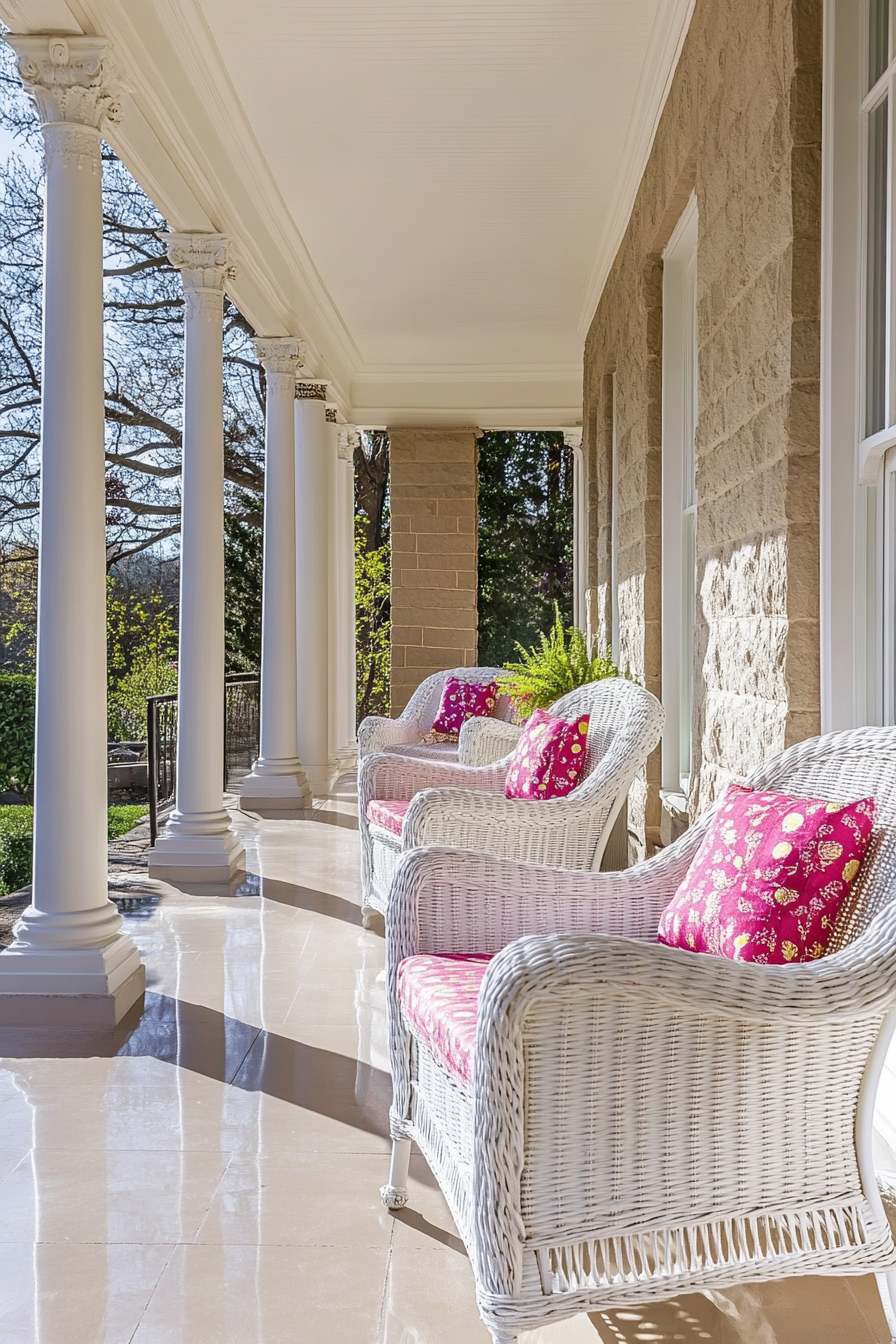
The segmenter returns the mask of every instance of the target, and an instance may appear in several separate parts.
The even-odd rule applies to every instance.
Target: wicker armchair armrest
[[[673,1012],[718,1020],[773,1026],[787,1024],[808,1026],[882,1018],[896,1003],[896,911],[887,911],[879,917],[868,937],[818,961],[788,965],[760,965],[672,948],[658,942],[600,934],[558,934],[521,938],[506,946],[489,966],[479,1000],[484,1017],[505,1014],[514,1003],[516,1012],[529,1011],[523,1004],[558,995],[636,999],[641,1004],[663,1005]],[[869,956],[867,942],[878,943],[882,954]]]
[[[416,715],[412,717],[392,719],[378,716],[367,716],[359,726],[357,735],[359,755],[365,757],[381,751],[389,747],[418,744],[421,735],[418,719]]]
[[[404,757],[399,754],[383,753],[368,757],[360,762],[358,778],[359,803],[365,804],[373,798],[410,799],[421,790],[441,786],[452,786],[455,790],[466,789],[485,791],[504,790],[504,769],[499,767],[465,767],[457,763],[414,757]]]
[[[699,842],[690,831],[676,843],[651,860],[624,871],[603,873],[565,871],[452,848],[435,846],[408,850],[400,859],[393,884],[386,924],[388,959],[393,964],[415,953],[495,952],[522,936],[569,932],[614,934],[628,938],[655,939],[660,915],[682,879]]]
[[[505,796],[503,766],[501,766],[500,786],[485,790],[465,784],[459,789],[446,780],[444,785],[419,791],[406,817],[403,838],[404,848],[438,844],[465,847],[473,834],[477,838],[471,847],[478,848],[484,839],[483,832],[498,831],[504,841],[513,846],[513,837],[559,834],[584,818],[587,824],[593,821],[602,806],[593,793],[575,800],[572,796],[540,801],[509,799]],[[608,793],[603,810],[605,819],[615,799],[615,793]]]
[[[466,721],[460,729],[458,748],[458,761],[463,765],[486,766],[506,759],[512,752],[523,730],[518,726],[503,720],[494,718],[476,717]]]

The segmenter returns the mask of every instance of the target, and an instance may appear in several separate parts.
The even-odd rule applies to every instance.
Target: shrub
[[[555,619],[551,633],[540,635],[540,647],[526,649],[516,644],[522,661],[506,664],[506,675],[499,679],[500,690],[510,696],[520,719],[526,719],[537,708],[546,709],[556,700],[570,691],[591,682],[619,676],[619,671],[612,660],[610,650],[604,655],[589,653],[585,636],[573,625],[565,631],[559,607],[555,606]]]
[[[35,680],[33,676],[7,673],[0,673],[0,790],[10,789],[12,779],[18,782],[19,790],[29,795],[33,784],[35,737]]]
[[[0,897],[29,884],[32,877],[33,822],[33,809],[30,805],[0,806]],[[128,832],[148,812],[145,805],[122,805],[110,807],[108,811],[108,839],[112,840]]]
[[[33,810],[29,805],[0,806],[0,894],[4,895],[26,885],[31,881],[32,857]]]

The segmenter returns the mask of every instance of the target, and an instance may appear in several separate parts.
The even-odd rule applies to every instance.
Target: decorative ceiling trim
[[[628,226],[639,187],[651,153],[656,133],[694,10],[695,0],[660,0],[619,166],[599,236],[597,249],[585,289],[577,323],[577,330],[582,339],[586,338],[610,271]]]

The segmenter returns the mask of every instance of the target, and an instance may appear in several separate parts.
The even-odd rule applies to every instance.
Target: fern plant
[[[540,634],[540,647],[525,648],[517,643],[521,661],[507,664],[505,675],[499,679],[499,692],[509,695],[520,720],[526,720],[536,708],[546,708],[563,695],[587,683],[620,675],[608,649],[605,655],[590,656],[584,634],[574,625],[565,630],[559,608],[555,603],[555,619],[550,634]]]

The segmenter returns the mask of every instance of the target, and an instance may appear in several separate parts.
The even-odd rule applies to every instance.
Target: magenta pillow
[[[824,955],[844,897],[858,873],[874,825],[875,805],[873,797],[844,805],[768,792],[757,792],[732,783],[727,790],[683,882],[661,917],[657,940],[668,945],[743,961],[778,964],[811,960]]]
[[[485,684],[471,682],[448,676],[443,689],[438,712],[432,726],[432,732],[457,737],[464,722],[471,718],[491,716],[495,707],[498,687],[496,682]]]
[[[516,746],[506,774],[505,793],[508,798],[528,800],[557,798],[568,794],[577,786],[585,760],[589,717],[586,713],[572,722],[553,717],[543,710],[537,708],[527,721]]]

